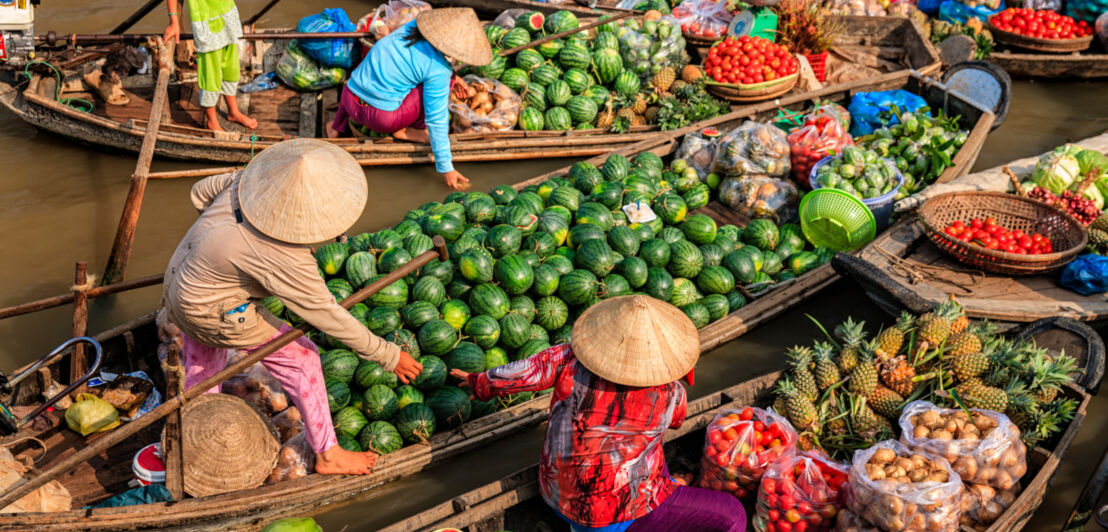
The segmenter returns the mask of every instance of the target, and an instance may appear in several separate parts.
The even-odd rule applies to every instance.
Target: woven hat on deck
[[[238,194],[242,213],[250,224],[268,236],[281,241],[298,244],[308,244],[332,239],[350,228],[362,214],[368,195],[368,187],[365,175],[358,163],[348,152],[330,143],[312,139],[295,139],[278,143],[264,150],[251,161],[239,179]]]
[[[213,393],[204,395],[187,403],[182,410],[181,434],[185,492],[194,497],[199,497],[258,487],[269,475],[277,461],[280,445],[266,420],[253,408],[240,398],[224,394]]]
[[[493,52],[483,28],[473,8],[437,8],[420,13],[417,17],[417,27],[430,44],[445,55],[471,66],[485,66],[493,60]]]
[[[679,309],[669,304],[647,296],[635,295],[614,298],[602,301],[587,309],[574,323],[571,346],[576,359],[598,376],[618,384],[642,387],[659,385],[675,381],[683,377],[693,369],[699,356],[699,334],[693,322]]]

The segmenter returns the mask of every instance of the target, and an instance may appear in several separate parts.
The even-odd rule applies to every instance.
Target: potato
[[[1015,482],[1011,474],[1005,469],[1001,468],[996,470],[995,476],[993,477],[992,484],[1001,489],[1004,490],[1011,488]]]
[[[1012,468],[1021,462],[1021,457],[1015,448],[1010,447],[1001,454],[998,464],[999,465],[1006,468]]]
[[[937,430],[933,430],[931,434],[931,438],[937,440],[953,440],[953,434],[949,431],[945,430],[945,428],[941,428]]]
[[[998,426],[997,421],[985,415],[976,415],[973,421],[977,428],[983,432],[987,430],[990,430]]]
[[[933,472],[924,478],[924,482],[929,482],[944,483],[949,480],[949,475],[944,471],[942,472]]]
[[[932,410],[922,413],[920,416],[923,424],[929,428],[934,428],[938,426],[942,421],[942,419],[938,412],[939,411]]]
[[[964,456],[957,459],[952,465],[952,469],[960,475],[965,480],[973,479],[976,475],[978,467],[977,461],[971,457],[967,456]]]
[[[916,465],[910,458],[904,457],[899,457],[894,461],[898,468],[902,469],[907,472],[908,471],[915,469]]]
[[[958,432],[960,428],[960,426],[955,420],[951,419],[946,422],[943,427],[944,430],[952,434]]]
[[[922,482],[924,478],[928,475],[929,471],[922,469],[912,469],[908,474],[908,478],[913,482]]]
[[[886,464],[892,462],[896,457],[896,453],[891,449],[885,448],[881,448],[876,451],[870,461],[877,464]]]
[[[1020,462],[1015,466],[1011,469],[1011,473],[1014,477],[1018,478],[1022,478],[1022,476],[1026,474],[1027,470],[1027,466],[1025,462]]]
[[[974,479],[974,482],[979,483],[986,483],[991,481],[995,477],[997,473],[997,469],[992,467],[980,467]]]

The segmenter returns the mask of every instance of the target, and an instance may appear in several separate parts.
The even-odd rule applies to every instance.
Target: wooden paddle
[[[233,376],[246,371],[249,367],[312,330],[311,326],[306,323],[279,336],[255,351],[203,381],[185,390],[183,394],[168,398],[166,402],[141,417],[106,434],[94,443],[78,451],[34,478],[24,477],[12,485],[0,498],[0,508],[6,507],[76,466],[95,458],[99,454],[165,417],[182,407],[188,401],[198,397],[208,390],[222,383]],[[447,261],[449,257],[444,239],[436,235],[433,239],[434,248],[417,256],[409,263],[366,286],[341,302],[343,308],[348,309],[395,282],[400,281],[435,259]]]
[[[577,28],[557,33],[531,42],[527,44],[516,47],[499,52],[501,56],[508,56],[522,50],[529,49],[542,44],[603,25],[612,22],[618,21],[632,16],[639,13],[629,10],[618,15],[607,17],[601,17],[601,19]]]

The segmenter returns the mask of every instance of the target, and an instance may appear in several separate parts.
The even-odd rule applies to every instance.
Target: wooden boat
[[[504,436],[534,426],[546,418],[549,398],[542,397],[469,422],[457,430],[434,435],[428,445],[411,446],[382,457],[373,475],[361,477],[338,477],[315,475],[240,492],[173,502],[109,509],[81,510],[48,514],[21,514],[0,519],[0,530],[104,530],[121,528],[187,530],[214,526],[228,530],[251,529],[276,518],[316,513],[327,507],[352,502],[355,496],[382,484],[419,471]],[[769,287],[744,307],[701,329],[701,349],[705,352],[736,338],[819,292],[838,278],[834,270],[826,264],[795,279]],[[884,76],[881,84],[861,83],[818,91],[811,97],[844,103],[857,90],[885,90],[902,88],[919,93],[936,106],[947,105],[950,111],[964,117],[974,128],[957,156],[957,163],[941,179],[946,181],[966,172],[975,159],[992,122],[992,114],[913,73],[901,72]],[[92,503],[122,490],[130,475],[130,458],[143,444],[158,440],[159,425],[140,438],[117,447],[61,480],[74,496],[74,506]],[[154,353],[157,342],[152,313],[99,336],[105,348],[105,367],[111,369],[145,369],[149,375],[162,375]],[[45,469],[87,443],[67,429],[56,414],[49,424],[18,434],[13,438],[34,435],[56,450],[37,464]],[[648,150],[665,157],[676,151],[683,134],[698,130],[699,126],[668,133],[658,140],[644,142],[618,151],[628,156]],[[710,121],[709,126],[734,127],[747,119],[772,120],[783,106],[765,103]],[[42,386],[29,380],[22,383],[9,403],[26,408],[36,405]],[[703,210],[722,223],[746,223],[717,202]],[[518,189],[567,172],[568,168],[513,185]],[[786,108],[796,111],[808,106],[807,99],[793,98]],[[66,383],[68,367],[52,367],[56,379]],[[592,161],[602,163],[603,156]]]
[[[990,54],[987,60],[1001,66],[1012,78],[1031,78],[1049,80],[1061,78],[1095,79],[1108,77],[1108,53],[1092,53],[1088,52],[1067,54],[1022,53],[1014,51],[998,51]]]
[[[1024,323],[1050,317],[1064,317],[1076,320],[1096,322],[1108,318],[1108,298],[1103,295],[1085,296],[1063,288],[1057,283],[1057,273],[1019,277],[980,272],[945,256],[927,239],[921,223],[913,218],[898,223],[855,256],[838,255],[832,262],[837,270],[859,283],[873,300],[885,310],[895,313],[904,308],[914,312],[923,312],[953,295],[965,308],[967,315],[1007,324]],[[1009,180],[998,166],[934,190],[972,189],[1004,191],[1008,189]],[[1018,175],[1029,175],[1038,157],[1030,157],[1009,163],[1009,167]],[[1088,148],[1104,151],[1108,148],[1108,134],[1080,142]]]
[[[598,2],[595,8],[581,5],[571,0],[558,3],[552,2],[548,3],[531,0],[430,0],[429,3],[434,7],[469,7],[475,10],[479,17],[493,19],[505,10],[512,9],[521,9],[529,11],[537,11],[545,14],[549,14],[559,10],[569,10],[579,17],[593,17],[623,10],[615,7],[618,2],[613,0],[602,0]]]
[[[551,511],[540,496],[538,484],[538,466],[534,465],[447,501],[385,528],[380,532],[412,532],[454,528],[470,532],[498,530],[562,530],[566,528],[565,521]],[[1067,354],[1074,354],[1090,374],[1096,374],[1095,380],[1085,379],[1066,388],[1064,394],[1080,403],[1072,421],[1050,441],[1028,453],[1028,472],[1021,481],[1022,492],[1013,504],[987,531],[994,532],[1021,530],[1040,505],[1058,466],[1072,444],[1086,416],[1086,411],[1092,396],[1088,391],[1098,385],[1104,362],[1103,344],[1095,345],[1076,342],[1065,345]],[[721,410],[751,406],[767,407],[772,403],[771,388],[781,373],[774,372],[689,402],[687,420],[680,428],[667,430],[665,447],[667,462],[673,473],[695,472],[704,446],[704,429]],[[1048,343],[1054,327],[1037,328],[1034,338],[1046,337]],[[1078,323],[1088,334],[1077,338],[1096,337],[1096,332]]]
[[[341,88],[333,88],[318,92],[297,92],[282,85],[276,89],[239,96],[240,105],[260,123],[254,132],[222,120],[227,133],[214,133],[204,128],[193,66],[188,65],[187,56],[178,56],[176,77],[168,84],[169,113],[172,123],[161,122],[154,150],[156,157],[241,164],[249,161],[258,151],[287,138],[325,138],[324,125],[333,119]],[[35,127],[80,143],[119,151],[138,152],[147,127],[156,79],[151,74],[131,76],[123,82],[131,102],[128,106],[110,106],[94,95],[81,79],[82,66],[102,55],[89,54],[73,57],[70,51],[46,59],[57,66],[61,77],[60,86],[52,70],[25,79],[21,73],[0,70],[0,104]],[[606,130],[532,131],[515,130],[491,133],[451,134],[453,160],[463,162],[593,156],[662,135],[656,126],[634,126],[625,134],[612,134]],[[941,66],[939,55],[914,25],[905,19],[849,17],[858,20],[847,25],[848,30],[842,38],[844,50],[879,52],[884,68],[914,69],[928,75]],[[422,164],[433,162],[429,146],[384,138],[327,139],[346,150],[366,166]],[[273,71],[287,41],[278,38],[254,41],[244,71],[251,75]],[[64,104],[66,98],[93,102],[92,113],[84,112]],[[809,97],[796,91],[778,101]],[[878,84],[883,82],[879,75],[866,80]],[[508,8],[496,2],[498,11]]]

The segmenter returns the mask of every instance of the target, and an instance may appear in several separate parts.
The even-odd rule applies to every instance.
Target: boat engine
[[[34,6],[39,4],[39,0],[0,0],[0,63],[6,63],[14,65],[22,65],[34,57],[34,38],[33,34]]]

